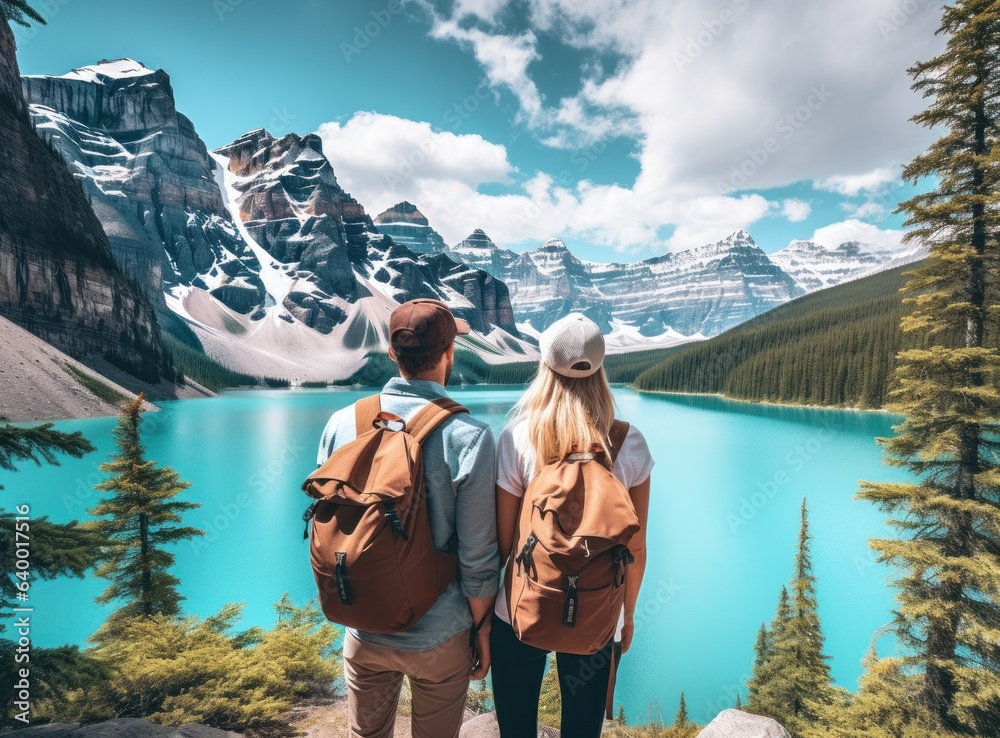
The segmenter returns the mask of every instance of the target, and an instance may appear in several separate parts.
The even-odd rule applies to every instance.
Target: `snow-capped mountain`
[[[510,250],[497,247],[483,230],[477,228],[467,238],[445,251],[455,259],[472,267],[483,269],[495,275],[501,275],[508,266],[518,259],[518,254]]]
[[[402,244],[419,254],[440,253],[446,250],[446,245],[439,233],[429,226],[428,219],[412,204],[404,200],[381,213],[373,220],[379,232],[389,236],[397,243]]]
[[[609,344],[623,350],[657,344],[664,345],[714,335],[803,294],[923,258],[925,252],[918,247],[880,248],[852,241],[830,250],[814,242],[795,241],[779,252],[766,254],[747,231],[741,230],[720,241],[697,248],[630,263],[599,263],[580,260],[559,239],[550,239],[535,250],[519,254],[497,246],[479,229],[447,251],[507,282],[521,331],[533,336],[570,310],[583,311],[600,324],[609,336]]]
[[[385,346],[387,316],[395,304],[421,295],[445,300],[478,331],[465,345],[488,361],[520,360],[537,354],[519,333],[532,337],[569,311],[583,311],[603,328],[613,351],[667,345],[713,335],[800,295],[922,257],[920,248],[880,249],[851,241],[829,250],[813,242],[797,241],[768,256],[745,230],[699,248],[630,263],[594,263],[577,258],[559,238],[521,254],[499,247],[480,229],[450,248],[415,205],[404,200],[373,219],[340,185],[316,135],[275,137],[263,130],[252,131],[213,153],[208,151],[191,121],[177,111],[168,74],[121,58],[78,69],[60,76],[23,77],[22,87],[36,131],[83,182],[119,265],[134,279],[170,326],[180,316],[195,332],[210,355],[243,372],[301,379],[329,379],[347,376],[365,361],[367,351]]]
[[[522,254],[502,270],[503,277],[510,290],[518,319],[531,324],[539,332],[570,311],[582,312],[596,322],[605,333],[611,330],[613,304],[593,283],[588,265],[576,257],[561,240],[553,238],[548,240],[536,249]]]
[[[794,240],[785,248],[770,254],[770,259],[792,277],[804,291],[811,292],[865,276],[880,271],[915,261],[925,257],[927,252],[919,246],[900,246],[898,250],[880,248],[854,241],[846,242],[831,250],[814,241]]]
[[[209,153],[190,121],[176,111],[169,76],[128,59],[101,62],[58,77],[25,77],[22,82],[36,129],[85,185],[119,261],[168,314],[180,316],[195,333],[208,354],[235,369],[253,374],[304,380],[344,378],[364,364],[368,350],[385,348],[388,315],[398,303],[419,296],[443,298],[476,329],[464,345],[490,362],[535,356],[534,348],[519,337],[506,285],[489,273],[460,264],[442,253],[418,254],[377,230],[362,206],[341,188],[316,136],[290,134],[278,139],[259,129],[216,151]]]
[[[503,279],[508,285],[521,329],[530,334],[540,331],[570,311],[582,311],[616,339],[612,343],[623,349],[659,343],[668,345],[686,337],[695,338],[712,335],[802,294],[791,278],[775,265],[744,230],[719,242],[695,249],[632,263],[596,263],[578,259],[560,239],[550,239],[536,249],[519,255],[496,247],[482,231],[477,231],[450,251]]]
[[[155,304],[163,307],[163,285],[197,286],[235,311],[243,311],[264,299],[256,259],[238,234],[214,178],[215,165],[189,119],[177,112],[168,75],[127,58],[81,68],[60,76],[23,76],[22,85],[35,129],[67,163],[73,173],[82,180],[108,236],[118,264],[135,279]]]

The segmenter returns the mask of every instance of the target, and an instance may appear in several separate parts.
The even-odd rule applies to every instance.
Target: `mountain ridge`
[[[501,361],[509,351],[522,358],[534,350],[519,337],[505,284],[488,274],[458,263],[436,251],[420,255],[377,230],[361,204],[343,190],[316,134],[273,136],[263,129],[251,130],[228,145],[210,153],[190,120],[177,111],[169,75],[129,59],[107,60],[57,76],[35,75],[20,80],[37,130],[83,182],[109,235],[117,258],[156,304],[166,326],[236,371],[303,381],[334,380],[353,373],[373,349],[385,350],[387,315],[397,303],[417,296],[443,298],[479,332],[470,348],[486,361]]]

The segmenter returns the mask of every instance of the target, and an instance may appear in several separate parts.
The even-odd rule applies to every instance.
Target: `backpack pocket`
[[[537,582],[530,576],[523,575],[513,579],[513,590],[511,594],[511,625],[522,642],[549,651],[586,655],[597,653],[613,638],[624,599],[624,588],[613,584],[596,589],[581,589],[576,586],[580,582],[576,578],[566,577],[563,588],[551,587]]]

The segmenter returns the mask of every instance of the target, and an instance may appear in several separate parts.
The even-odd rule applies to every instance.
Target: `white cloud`
[[[411,0],[427,12],[432,38],[467,50],[496,95],[510,95],[519,108],[517,121],[546,145],[573,148],[621,135],[634,138],[640,170],[634,182],[611,185],[553,179],[550,173],[517,170],[506,149],[482,137],[434,131],[429,124],[367,113],[319,129],[341,182],[374,213],[404,198],[416,203],[450,244],[481,226],[501,245],[541,240],[552,235],[577,236],[621,251],[695,247],[768,217],[783,217],[794,224],[814,215],[809,204],[794,197],[774,204],[761,195],[721,196],[720,186],[736,171],[750,172],[740,187],[760,191],[804,181],[845,197],[872,199],[898,177],[898,165],[924,148],[932,134],[907,121],[924,103],[912,91],[905,70],[914,60],[935,54],[943,41],[934,35],[939,13],[927,3],[886,39],[879,24],[890,17],[897,0],[840,0],[836,3],[803,3],[799,0],[675,0],[541,0],[528,4],[527,20],[517,18],[524,6],[509,0]],[[554,59],[542,59],[542,35],[583,52],[578,89],[566,97],[547,99],[534,78],[536,69]],[[880,213],[864,202],[847,211],[849,219],[816,231],[820,239],[898,241],[898,234],[861,222]],[[516,183],[506,195],[483,195],[481,184]],[[664,241],[659,234],[672,226],[673,235]]]
[[[861,194],[870,194],[880,191],[890,184],[899,181],[899,169],[894,167],[881,167],[864,173],[855,175],[835,175],[813,183],[816,189],[835,193],[850,197],[855,197]]]
[[[529,31],[513,36],[489,33],[475,28],[470,29],[464,28],[455,21],[437,20],[431,35],[438,40],[452,40],[472,50],[476,59],[483,68],[491,85],[507,89],[514,94],[519,104],[521,117],[530,125],[537,125],[543,114],[543,98],[537,86],[528,74],[528,68],[531,63],[540,59],[534,34]]]
[[[811,207],[809,203],[799,199],[794,198],[790,198],[783,201],[782,206],[782,215],[790,222],[794,223],[803,221],[807,219],[811,213]]]
[[[324,151],[334,164],[337,175],[346,182],[353,195],[376,213],[419,192],[427,182],[454,182],[472,189],[483,183],[507,183],[513,171],[504,146],[489,142],[477,134],[455,134],[451,132],[434,130],[429,123],[369,112],[356,113],[347,123],[330,122],[322,124],[317,132],[323,142]]]
[[[374,215],[403,199],[416,203],[448,243],[456,243],[480,226],[500,245],[543,240],[553,235],[585,237],[594,243],[626,252],[641,247],[679,249],[695,247],[719,239],[768,215],[775,205],[760,195],[684,197],[663,197],[651,190],[581,182],[570,186],[543,172],[536,172],[506,195],[487,195],[477,190],[481,184],[508,183],[514,170],[504,148],[475,135],[436,131],[427,123],[371,113],[358,113],[345,123],[325,123],[317,130],[341,184]],[[675,225],[673,236],[663,242],[658,236],[660,228]]]
[[[833,249],[843,243],[851,241],[857,241],[887,250],[899,250],[904,231],[891,229],[882,229],[874,225],[854,219],[850,219],[820,228],[815,231],[811,239],[829,249]]]
[[[885,206],[878,202],[872,201],[866,201],[861,203],[847,202],[841,203],[840,207],[843,209],[849,218],[858,219],[866,219],[881,220],[888,214],[888,210]]]
[[[562,146],[620,132],[635,136],[640,146],[641,176],[652,187],[703,195],[719,191],[717,185],[757,151],[772,148],[745,186],[756,191],[800,181],[844,179],[843,188],[865,187],[843,177],[844,172],[870,171],[907,160],[925,147],[933,135],[908,121],[924,104],[911,89],[906,70],[915,60],[936,54],[944,40],[934,35],[940,16],[934,4],[923,4],[887,37],[881,30],[898,13],[897,0],[839,0],[835,3],[804,3],[799,0],[675,0],[538,0],[530,4],[529,20],[512,33],[514,11],[507,14],[502,34],[480,19],[469,2],[419,0],[430,10],[433,36],[470,47],[498,89],[510,90],[544,142]],[[576,94],[557,100],[545,100],[532,78],[530,64],[539,58],[539,33],[545,33],[586,52],[619,54],[624,61],[606,74],[596,65],[587,65]],[[504,74],[495,54],[484,53],[493,34],[518,74]],[[808,107],[816,89],[830,91],[819,106]],[[504,7],[491,0],[493,12],[523,8],[510,0]],[[530,33],[533,42],[523,46],[521,33]]]

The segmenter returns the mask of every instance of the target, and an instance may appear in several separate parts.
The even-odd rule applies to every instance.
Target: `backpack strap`
[[[375,421],[381,413],[381,408],[380,395],[376,394],[359,400],[355,404],[356,428],[356,436],[360,437],[362,434],[371,430]]]
[[[416,439],[418,443],[422,443],[439,425],[453,415],[470,412],[467,408],[449,398],[438,398],[431,401],[410,420],[406,428],[407,432]]]
[[[628,434],[630,427],[629,423],[615,419],[612,424],[609,434],[610,452],[610,457],[612,466],[617,458],[620,451],[623,446]]]

